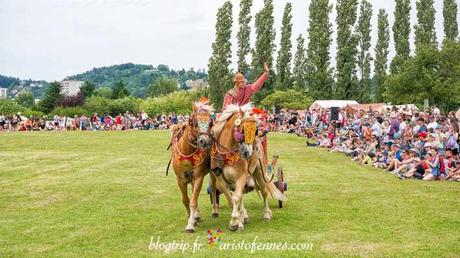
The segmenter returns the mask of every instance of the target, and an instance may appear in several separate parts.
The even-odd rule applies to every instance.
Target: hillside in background
[[[186,81],[201,79],[207,80],[207,75],[205,71],[200,69],[196,71],[192,68],[186,71],[185,69],[179,70],[170,69],[167,65],[159,65],[155,67],[151,65],[145,65],[128,63],[106,67],[94,68],[89,71],[79,74],[66,77],[66,79],[73,80],[90,81],[96,84],[97,88],[104,87],[113,87],[115,83],[121,80],[125,83],[131,95],[138,97],[145,97],[148,85],[155,83],[158,78],[165,77],[177,80],[182,89],[187,89]],[[8,95],[13,98],[19,95],[21,92],[28,91],[32,92],[35,98],[41,98],[49,83],[45,81],[35,81],[31,79],[25,80],[18,78],[0,75],[0,87],[4,88],[8,88]]]
[[[96,68],[81,74],[73,75],[66,78],[72,80],[90,81],[94,83],[99,87],[108,87],[112,88],[115,83],[121,80],[126,84],[131,95],[138,97],[145,97],[148,84],[155,83],[158,78],[164,77],[176,79],[182,88],[185,89],[187,80],[203,79],[207,80],[207,75],[204,70],[193,71],[193,68],[187,71],[183,69],[178,71],[171,69],[166,65],[159,65],[155,67],[151,65],[144,65],[128,63],[126,64],[114,65],[112,66]]]
[[[37,98],[41,98],[45,89],[49,84],[48,82],[40,80],[37,81],[32,79],[22,80],[18,78],[11,77],[0,75],[0,88],[8,88],[8,96],[14,98],[23,92],[28,91],[32,92],[33,95]]]

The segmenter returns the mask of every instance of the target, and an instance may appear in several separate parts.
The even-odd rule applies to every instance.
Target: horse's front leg
[[[182,177],[177,176],[177,182],[182,195],[182,201],[185,208],[187,212],[188,216],[190,216],[190,211],[189,204],[190,206],[190,201],[188,197],[187,190],[187,185],[183,179]]]
[[[203,175],[202,175],[195,177],[192,183],[193,186],[192,195],[190,202],[190,211],[188,223],[185,229],[186,233],[194,233],[195,231],[195,226],[197,223],[197,218],[201,219],[199,213],[200,212],[197,212],[199,194],[201,190],[204,177]]]
[[[247,177],[247,173],[240,175],[240,177],[236,180],[235,185],[235,190],[232,196],[233,205],[233,209],[229,226],[230,230],[234,231],[239,230],[243,230],[244,228],[243,220],[241,212],[240,212],[242,207],[241,202],[243,197],[243,193],[244,187],[246,183]]]

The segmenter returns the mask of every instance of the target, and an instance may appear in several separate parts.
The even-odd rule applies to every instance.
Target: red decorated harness
[[[173,149],[174,159],[175,161],[179,162],[180,166],[184,171],[188,171],[193,170],[193,169],[202,165],[205,160],[207,155],[207,151],[202,149],[197,148],[194,152],[188,155],[183,154],[179,149],[178,144],[178,138],[175,138],[172,144],[173,145]]]

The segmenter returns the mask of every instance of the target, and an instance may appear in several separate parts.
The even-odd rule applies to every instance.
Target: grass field
[[[185,234],[186,217],[173,172],[167,178],[164,173],[170,152],[165,151],[168,141],[168,132],[144,132],[118,132],[14,133],[0,134],[0,257],[80,257],[187,256],[192,254],[191,250],[172,252],[166,255],[164,250],[148,250],[151,238],[162,242],[183,241],[189,243],[197,241],[204,246],[194,254],[198,256],[240,257],[247,254],[252,257],[285,256],[372,256],[459,257],[460,250],[460,183],[401,180],[373,168],[359,166],[341,154],[330,154],[323,150],[304,147],[304,139],[289,135],[271,134],[269,141],[270,152],[279,151],[289,186],[286,207],[280,210],[272,200],[273,221],[267,223],[262,220],[262,201],[252,192],[245,200],[251,221],[243,232],[230,232],[227,228],[231,213],[227,206],[222,207],[219,219],[212,219],[209,200],[204,187],[200,199],[203,220],[195,234]],[[313,243],[312,251],[257,251],[252,254],[248,251],[227,251],[207,246],[206,230],[210,228],[221,228],[224,232],[221,241],[226,243],[251,242],[257,237],[257,242]]]

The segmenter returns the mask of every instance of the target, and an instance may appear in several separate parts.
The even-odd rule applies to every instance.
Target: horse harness
[[[196,142],[199,136],[203,135],[207,135],[212,137],[211,133],[196,132],[192,130],[186,135],[187,139],[186,138],[187,143],[196,150],[192,153],[187,155],[182,153],[179,148],[178,142],[184,135],[186,124],[179,129],[179,130],[171,139],[171,141],[167,149],[168,151],[172,146],[173,150],[173,155],[170,159],[167,166],[166,171],[166,176],[168,176],[171,163],[173,158],[179,163],[181,167],[185,172],[186,179],[188,182],[193,180],[193,169],[203,164],[207,157],[207,150],[202,149],[197,146]],[[199,113],[194,113],[189,120],[188,125],[194,127],[200,127],[203,121],[199,121],[196,117]],[[213,123],[211,120],[211,127],[211,128]]]

